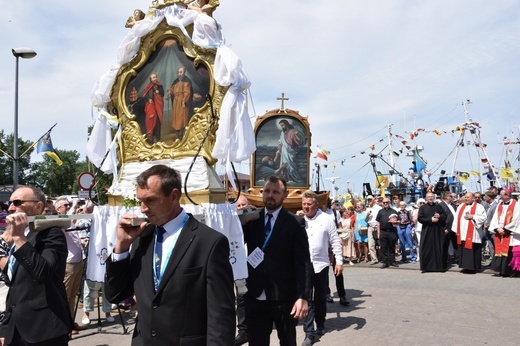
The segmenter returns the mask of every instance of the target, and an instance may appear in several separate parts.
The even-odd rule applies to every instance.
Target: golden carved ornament
[[[201,65],[208,70],[209,78],[209,93],[213,101],[213,108],[215,115],[215,122],[199,154],[211,165],[216,163],[216,159],[210,156],[215,142],[215,134],[218,126],[219,110],[228,87],[217,86],[213,78],[213,71],[216,49],[208,49],[197,46],[183,34],[180,28],[169,26],[164,19],[155,30],[142,37],[139,51],[131,61],[120,68],[111,92],[111,101],[107,106],[109,113],[116,115],[123,128],[122,141],[119,154],[121,162],[145,161],[167,159],[174,159],[194,156],[207,132],[212,120],[211,106],[207,100],[200,108],[195,108],[182,137],[169,140],[152,143],[147,142],[145,134],[143,134],[128,102],[135,97],[135,91],[129,90],[128,86],[132,79],[138,75],[160,44],[166,40],[172,39],[182,46],[183,52],[192,62],[195,69]],[[189,25],[185,28],[191,37],[193,31],[193,25]],[[175,71],[168,71],[173,75]]]

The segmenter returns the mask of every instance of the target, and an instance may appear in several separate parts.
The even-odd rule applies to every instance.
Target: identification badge
[[[255,268],[263,261],[264,257],[264,253],[261,249],[257,247],[248,257],[247,260],[250,265],[254,268]]]

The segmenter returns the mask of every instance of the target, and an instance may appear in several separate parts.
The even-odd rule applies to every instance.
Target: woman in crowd
[[[356,206],[356,213],[355,230],[356,248],[356,252],[359,264],[364,258],[364,262],[368,262],[368,225],[366,221],[366,208],[364,204],[359,201]]]
[[[343,254],[345,261],[349,260],[349,265],[354,266],[353,260],[354,246],[353,247],[354,239],[353,226],[354,224],[352,220],[353,215],[355,218],[353,206],[349,208],[343,211],[342,215],[341,224],[340,223],[341,228],[340,231],[342,235],[340,238],[342,243],[343,250]]]

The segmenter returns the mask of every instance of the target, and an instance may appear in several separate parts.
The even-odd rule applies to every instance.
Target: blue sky
[[[408,139],[409,145],[421,145],[429,167],[451,171],[454,161],[449,155],[455,145],[459,135],[448,133],[465,120],[462,102],[470,98],[469,116],[481,124],[481,135],[490,159],[495,166],[502,166],[507,148],[499,140],[505,136],[517,138],[520,120],[520,5],[519,1],[448,0],[398,1],[394,0],[346,1],[262,1],[222,0],[214,16],[222,26],[227,42],[240,57],[252,82],[250,115],[252,119],[280,106],[277,99],[283,91],[290,99],[285,106],[308,116],[312,134],[312,147],[319,145],[330,151],[328,167],[322,171],[324,177],[339,177],[336,182],[341,194],[348,186],[358,193],[364,180],[373,183],[374,177],[369,162],[370,145],[375,144],[374,153],[379,153],[386,144],[386,125],[393,124],[392,133],[406,137],[417,128],[424,128],[414,142]],[[10,49],[17,47],[30,47],[39,53],[32,60],[20,60],[19,133],[24,140],[35,140],[57,121],[52,134],[53,145],[60,149],[74,149],[85,155],[86,129],[92,122],[90,95],[94,83],[114,63],[117,47],[128,31],[123,24],[135,8],[146,10],[151,1],[92,0],[88,2],[47,1],[43,3],[22,1],[5,3],[0,14],[0,32],[4,33],[0,47],[0,101],[3,106],[2,127],[7,134],[13,132],[15,60]],[[457,171],[481,170],[477,150],[470,144],[462,148],[455,164]],[[397,169],[407,172],[412,162],[402,154],[397,161]],[[518,168],[517,145],[509,147],[512,166]],[[399,140],[394,140],[394,150],[403,147]],[[443,135],[435,135],[431,130],[439,130]]]

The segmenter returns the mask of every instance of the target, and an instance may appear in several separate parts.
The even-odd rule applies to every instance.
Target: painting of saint
[[[282,177],[287,181],[289,187],[308,187],[308,154],[309,156],[308,134],[306,128],[298,119],[285,116],[275,116],[267,119],[259,126],[256,133],[257,149],[255,156],[254,186],[262,186],[265,178],[270,175],[274,174]]]
[[[202,64],[195,65],[192,59],[185,54],[178,40],[174,38],[168,38],[158,43],[156,49],[151,54],[147,61],[134,77],[130,79],[126,89],[126,100],[129,113],[135,115],[135,121],[139,124],[141,131],[145,136],[147,143],[151,145],[159,141],[170,143],[184,137],[186,127],[196,110],[204,105],[206,97],[210,89],[210,75],[206,66]],[[151,88],[151,82],[156,84]],[[155,82],[151,81],[153,75]]]

